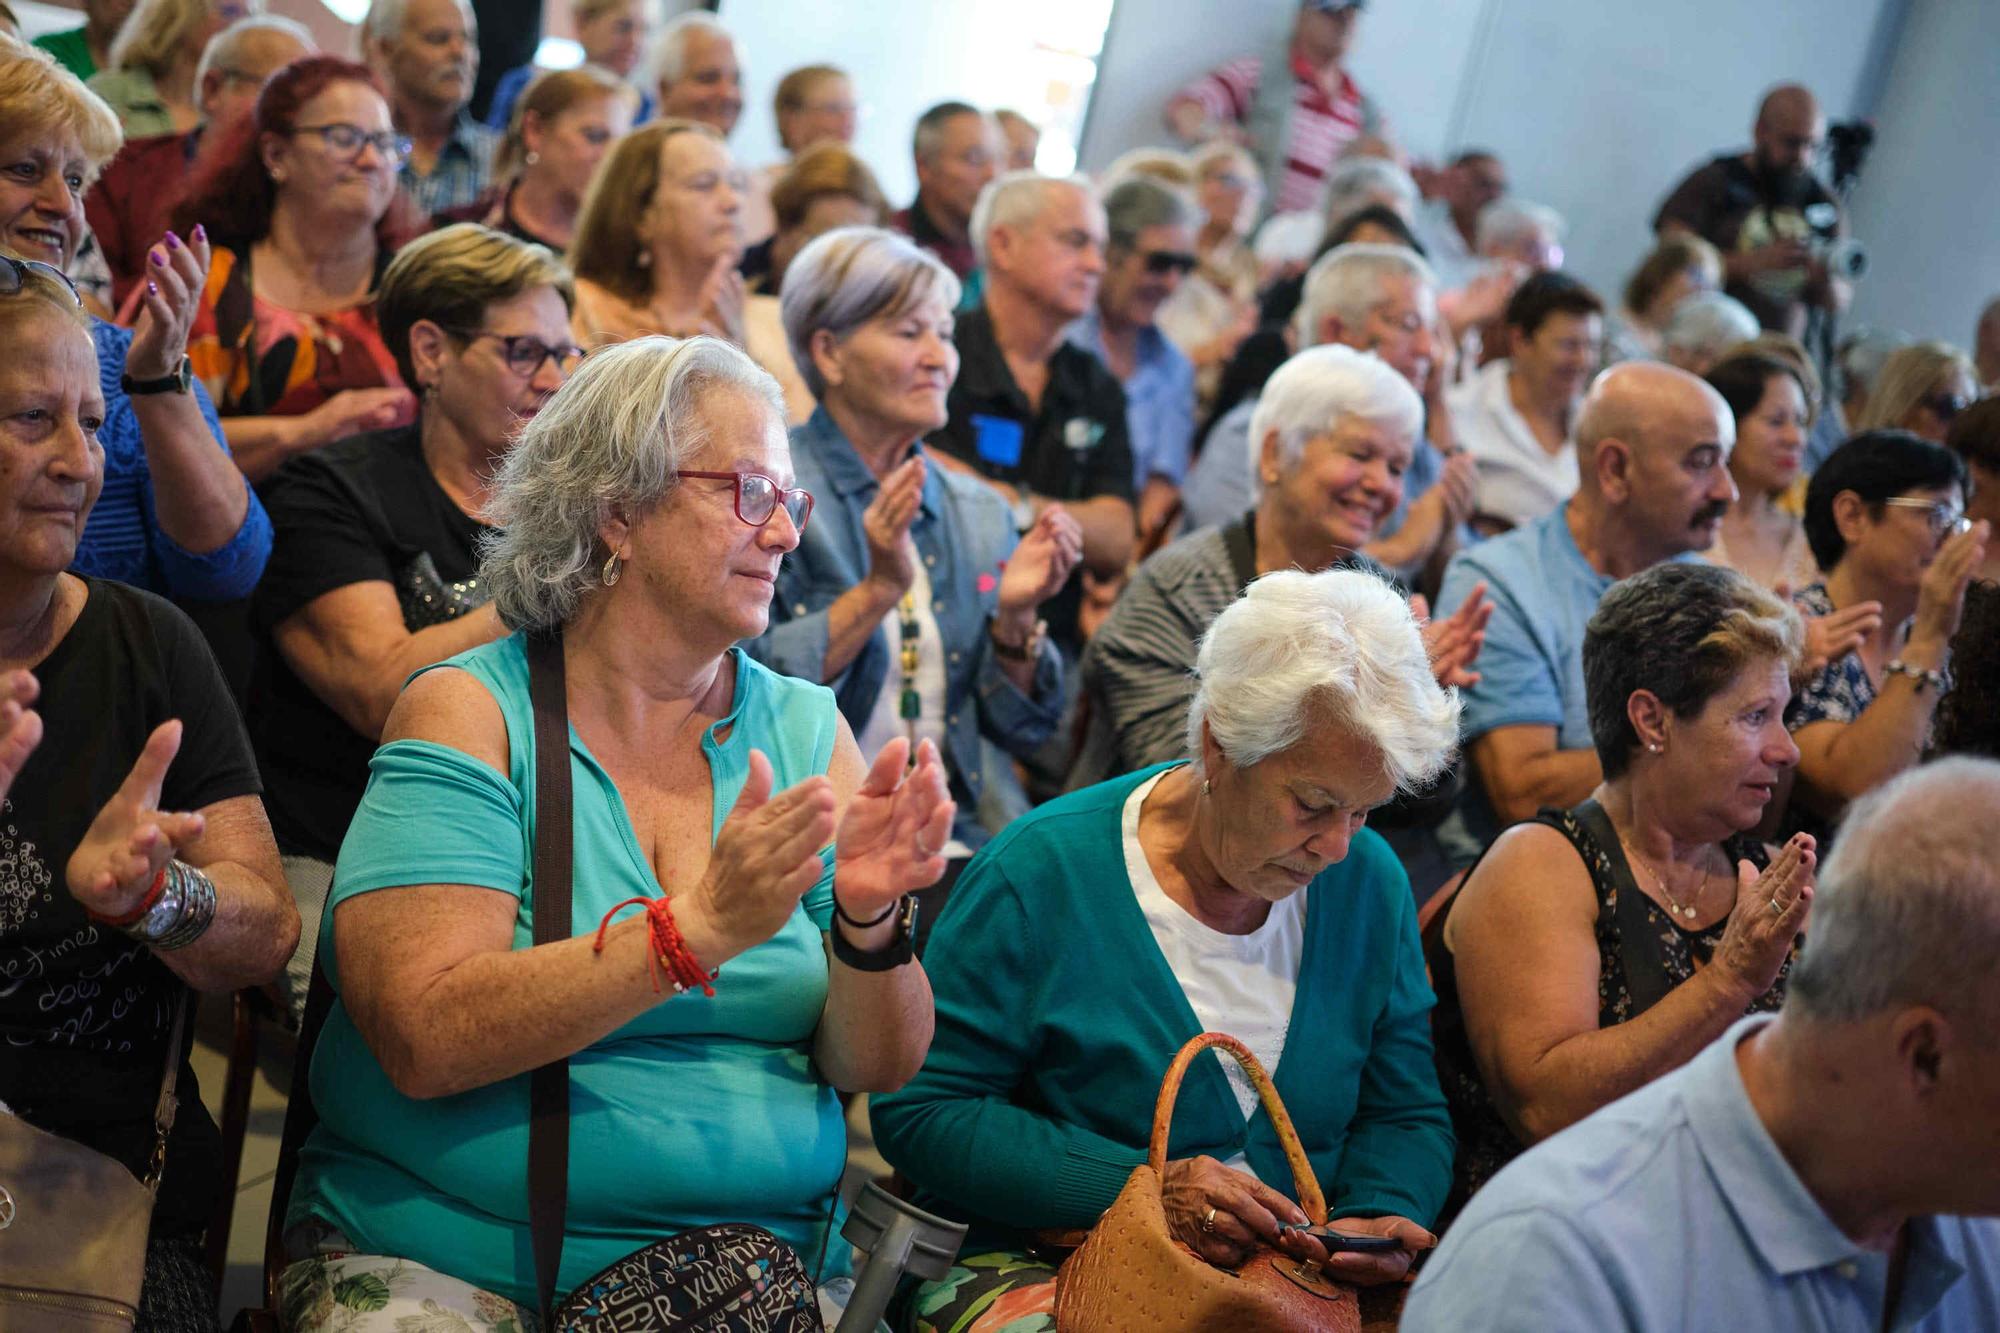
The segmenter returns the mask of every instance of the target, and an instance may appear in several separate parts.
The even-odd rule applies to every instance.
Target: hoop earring
[[[608,558],[601,570],[601,579],[602,585],[608,588],[616,585],[621,577],[621,562],[618,553],[613,552]]]
[[[531,150],[526,153],[524,161],[526,165],[531,166],[539,165],[540,157],[537,152]]]
[[[1209,780],[1205,778],[1202,783],[1201,792],[1202,797],[1209,797],[1211,794],[1211,784]]]

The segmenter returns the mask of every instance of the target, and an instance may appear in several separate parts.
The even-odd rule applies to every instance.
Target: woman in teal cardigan
[[[1240,1036],[1270,1069],[1341,1229],[1395,1237],[1404,1247],[1389,1256],[1332,1255],[1301,1236],[1282,1241],[1348,1282],[1390,1281],[1403,1276],[1449,1186],[1454,1140],[1432,1065],[1427,987],[1408,881],[1384,841],[1363,827],[1368,810],[1443,770],[1455,739],[1458,700],[1434,682],[1410,611],[1387,584],[1365,572],[1269,574],[1217,618],[1202,643],[1188,726],[1191,760],[1145,770],[1067,795],[1015,823],[974,857],[937,925],[925,958],[935,986],[936,1035],[924,1068],[905,1088],[871,1101],[880,1149],[916,1188],[918,1203],[972,1223],[959,1267],[913,1294],[904,1323],[921,1333],[1051,1327],[1052,1269],[1025,1255],[1035,1230],[1091,1226],[1144,1158],[1159,1082],[1176,1049],[1203,1029]],[[1208,1261],[1231,1267],[1302,1215],[1275,1131],[1234,1065],[1204,1056],[1189,1072],[1177,1104],[1164,1189],[1169,1226]]]

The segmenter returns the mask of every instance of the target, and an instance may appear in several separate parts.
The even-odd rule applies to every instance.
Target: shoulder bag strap
[[[568,939],[574,934],[571,907],[573,862],[572,799],[562,637],[559,631],[531,634],[526,643],[535,744],[536,829],[533,856],[533,943],[537,946]],[[530,1124],[528,1160],[529,1220],[542,1325],[550,1328],[565,1230],[570,1106],[567,1058],[535,1068],[530,1077]]]
[[[177,1111],[176,1091],[178,1072],[183,1059],[182,1046],[193,992],[183,984],[169,1038],[162,1082],[154,1113],[156,1136],[144,1183],[149,1192],[156,1192],[164,1170],[168,1142]]]

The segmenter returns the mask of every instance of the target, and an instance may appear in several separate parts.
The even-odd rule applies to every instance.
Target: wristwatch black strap
[[[190,393],[192,383],[191,364],[187,357],[183,355],[174,374],[161,378],[146,380],[136,380],[128,373],[121,376],[121,389],[129,396],[141,396],[171,393]]]

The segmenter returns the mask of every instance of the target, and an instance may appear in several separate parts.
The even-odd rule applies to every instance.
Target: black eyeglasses
[[[1149,251],[1144,256],[1145,271],[1150,275],[1159,276],[1174,273],[1184,277],[1195,270],[1199,263],[1198,257],[1192,253],[1171,251]]]
[[[531,335],[506,335],[494,332],[446,327],[446,331],[468,342],[491,338],[502,343],[504,360],[511,371],[524,379],[530,379],[537,374],[545,362],[553,361],[565,379],[572,375],[585,357],[584,349],[574,344],[552,346]]]
[[[754,527],[762,527],[772,520],[781,502],[797,532],[803,533],[813,506],[813,496],[801,488],[783,488],[773,479],[763,474],[750,471],[735,472],[682,470],[675,473],[677,477],[685,479],[727,480],[733,482],[735,512],[740,521]]]
[[[59,268],[41,261],[16,259],[10,256],[0,255],[6,266],[0,269],[0,297],[20,294],[28,285],[31,274],[40,274],[53,279],[66,289],[78,307],[82,308],[83,302],[77,287],[70,277]]]
[[[399,166],[407,159],[412,149],[411,140],[392,131],[369,132],[358,126],[347,123],[330,123],[322,125],[293,127],[292,135],[317,134],[332,154],[348,162],[358,159],[364,146],[373,146],[388,165]]]

